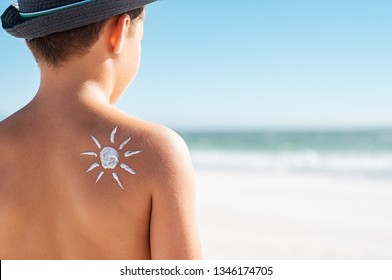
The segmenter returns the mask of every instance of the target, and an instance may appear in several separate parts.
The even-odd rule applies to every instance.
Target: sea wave
[[[191,152],[193,161],[195,168],[222,169],[248,170],[265,171],[317,171],[353,173],[382,174],[392,175],[392,153],[324,153],[312,150],[297,151],[257,152],[229,151],[197,150]]]

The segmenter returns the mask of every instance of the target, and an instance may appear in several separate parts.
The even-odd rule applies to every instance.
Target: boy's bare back
[[[134,118],[120,111],[113,106],[134,78],[139,68],[141,53],[141,43],[144,32],[144,9],[141,5],[151,3],[155,0],[106,1],[82,1],[78,4],[61,1],[65,5],[52,10],[51,1],[37,1],[19,9],[28,9],[35,5],[47,16],[44,26],[40,17],[31,18],[23,26],[20,21],[8,22],[5,26],[15,26],[8,31],[24,38],[37,36],[26,42],[40,65],[41,81],[37,94],[27,106],[9,118],[0,123],[0,186],[0,259],[195,259],[201,257],[195,210],[195,187],[189,152],[186,145],[180,137],[169,129]],[[107,19],[94,17],[105,13],[92,14],[92,10],[102,11],[106,7]],[[69,13],[70,17],[59,17],[64,21],[58,26],[56,13]],[[88,25],[79,28],[72,19],[78,17]],[[70,30],[44,35],[43,31],[53,32],[68,25]],[[20,12],[13,5],[5,12],[14,15]],[[128,11],[131,3],[136,10]],[[16,17],[6,16],[1,19],[12,19]],[[84,13],[90,13],[91,17],[84,17]],[[46,23],[52,19],[52,26]]]
[[[178,136],[168,129],[135,119],[108,105],[74,108],[42,103],[33,101],[30,105],[0,124],[0,152],[3,157],[0,166],[0,259],[105,259],[198,258],[194,250],[199,244],[192,244],[197,230],[190,220],[188,214],[193,218],[194,212],[192,201],[194,194],[190,162],[186,147]],[[103,168],[100,153],[104,147],[112,147],[119,152],[119,161],[113,170]],[[128,157],[123,156],[128,151],[143,151]],[[120,167],[125,163],[136,175]],[[93,163],[100,165],[86,173]],[[100,149],[90,136],[99,140]],[[109,136],[117,126],[113,140]],[[104,172],[99,181],[95,183],[100,172]],[[83,152],[95,152],[97,157],[91,153],[82,155]],[[118,174],[119,183],[113,175]],[[124,147],[120,150],[122,142]],[[125,143],[130,136],[130,141]]]

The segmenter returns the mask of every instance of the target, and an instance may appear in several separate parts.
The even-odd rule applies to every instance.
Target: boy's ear
[[[131,17],[127,14],[123,14],[115,18],[115,21],[112,30],[110,39],[110,43],[113,51],[113,53],[117,55],[121,53],[124,47],[124,42],[128,35],[131,21],[130,18]]]

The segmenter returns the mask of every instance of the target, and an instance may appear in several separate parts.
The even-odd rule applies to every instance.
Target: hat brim
[[[90,24],[98,22],[120,14],[139,8],[158,0],[99,0],[82,5],[77,6],[46,15],[25,20],[20,16],[19,11],[14,6],[10,6],[4,13],[1,18],[3,27],[7,32],[13,36],[30,40],[36,38],[43,37],[54,33],[61,32],[81,27]]]

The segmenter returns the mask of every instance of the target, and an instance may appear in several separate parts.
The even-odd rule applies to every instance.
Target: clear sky
[[[149,6],[147,12],[142,66],[136,79],[126,92],[117,106],[129,113],[145,119],[182,129],[231,128],[359,127],[392,126],[392,0],[250,0],[246,1],[230,0],[163,0]],[[15,39],[0,31],[0,116],[8,116],[30,100],[38,86],[39,73],[32,57],[25,46],[23,40]],[[0,4],[1,12],[14,1],[2,0]]]

